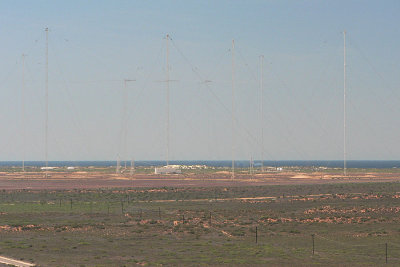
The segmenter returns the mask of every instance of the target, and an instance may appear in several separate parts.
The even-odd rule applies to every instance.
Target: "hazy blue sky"
[[[166,86],[165,81],[166,33],[173,39],[169,42],[170,60],[171,96],[171,159],[230,159],[232,142],[231,119],[232,39],[235,39],[235,104],[236,108],[235,159],[260,158],[260,55],[264,55],[263,118],[265,160],[316,159],[334,160],[343,158],[343,30],[347,30],[347,130],[348,159],[400,159],[400,94],[399,90],[400,74],[400,1],[390,1],[143,1],[4,1],[0,3],[0,34],[1,38],[0,61],[0,122],[2,126],[0,136],[0,160],[21,160],[25,149],[26,160],[44,160],[45,28],[49,28],[49,160],[115,160],[118,154],[139,160],[165,159],[166,143]],[[123,148],[123,79],[136,79],[127,84],[127,146]],[[22,103],[22,53],[27,54],[25,61],[25,114],[26,144],[23,150]]]

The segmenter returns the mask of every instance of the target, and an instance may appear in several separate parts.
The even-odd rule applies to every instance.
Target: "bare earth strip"
[[[1,263],[14,266],[21,267],[26,267],[35,266],[37,265],[27,262],[25,262],[1,256],[0,257],[0,263]]]
[[[44,177],[42,173],[0,173],[0,189],[8,190],[31,189],[84,189],[107,188],[138,187],[200,187],[229,186],[248,186],[271,185],[306,184],[318,184],[360,182],[387,182],[400,181],[400,173],[356,173],[343,177],[337,174],[317,173],[294,173],[288,172],[259,174],[254,176],[243,174],[237,175],[233,181],[228,174],[215,173],[206,175],[202,174],[170,175],[136,174],[132,177],[112,174],[106,174],[99,172],[94,172],[64,173],[58,172],[50,173],[49,177]]]

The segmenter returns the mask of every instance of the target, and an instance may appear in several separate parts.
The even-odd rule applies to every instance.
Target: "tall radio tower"
[[[261,136],[261,172],[264,172],[264,130],[263,123],[264,119],[263,114],[263,69],[264,57],[262,54],[260,57],[260,101],[260,110]]]
[[[166,96],[167,107],[166,130],[167,147],[166,154],[166,164],[168,167],[169,163],[169,159],[170,141],[170,94],[169,81],[170,83],[169,76],[169,36],[167,33],[166,38],[166,85],[167,89]]]
[[[234,51],[235,47],[234,40],[232,40],[232,87],[232,177],[232,181],[235,177],[235,55]]]
[[[22,172],[25,172],[25,147],[26,143],[25,124],[25,54],[22,54],[22,84],[21,101],[21,105],[22,125],[22,146],[23,151],[22,160]]]
[[[343,32],[344,44],[344,81],[343,85],[344,95],[343,101],[344,103],[344,107],[343,105],[344,110],[343,115],[344,113],[343,123],[344,128],[343,126],[344,133],[343,131],[344,141],[343,145],[344,151],[344,164],[343,173],[345,177],[347,175],[346,156],[346,31]]]
[[[46,67],[45,86],[45,162],[46,168],[45,175],[47,178],[48,174],[47,172],[48,170],[48,28],[45,28],[46,38]]]

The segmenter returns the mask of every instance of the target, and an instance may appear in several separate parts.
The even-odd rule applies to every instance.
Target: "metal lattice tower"
[[[344,129],[343,136],[344,137],[343,144],[343,153],[344,158],[343,169],[343,175],[345,176],[347,175],[346,156],[347,151],[346,150],[346,31],[343,32],[344,44],[344,66],[343,70],[344,70],[343,76],[344,74],[343,87],[344,96],[343,101],[344,105],[343,106],[343,116],[344,114],[343,121],[343,131]]]
[[[262,54],[260,57],[260,101],[260,116],[261,138],[261,172],[264,172],[264,129],[263,124],[264,120],[263,111],[263,70],[264,57]]]
[[[48,103],[48,28],[45,28],[46,38],[46,67],[45,86],[45,162],[46,168],[45,175],[47,178],[48,174],[48,128],[48,110],[49,112]]]
[[[231,50],[232,56],[232,175],[231,179],[233,180],[235,177],[235,100],[234,102],[235,96],[235,52],[234,54],[235,44],[233,39],[232,42],[232,52]]]
[[[22,81],[21,100],[21,108],[22,128],[22,146],[23,151],[22,160],[22,172],[25,172],[25,147],[26,143],[25,122],[25,54],[22,54]]]

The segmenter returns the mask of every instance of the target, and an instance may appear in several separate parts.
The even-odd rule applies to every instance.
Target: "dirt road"
[[[37,265],[27,262],[25,262],[1,256],[0,257],[0,263],[7,264],[5,265],[10,265],[20,267],[28,267],[35,266]]]

